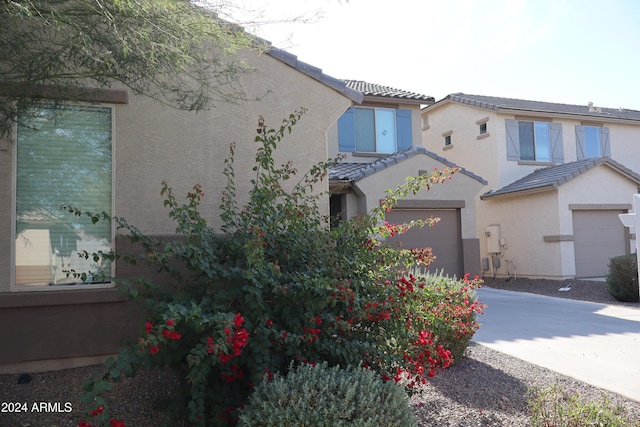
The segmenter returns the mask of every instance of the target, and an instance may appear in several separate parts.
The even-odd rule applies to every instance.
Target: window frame
[[[355,151],[359,153],[378,154],[383,154],[385,155],[392,154],[398,151],[398,128],[397,109],[385,107],[378,107],[358,106],[354,108],[354,116],[355,140]],[[373,110],[373,126],[374,144],[375,150],[373,151],[363,150],[359,149],[357,136],[358,132],[358,118],[357,110]],[[378,111],[384,111],[393,113],[393,126],[394,150],[389,152],[379,150],[378,137]]]
[[[606,157],[611,157],[611,152],[610,129],[602,124],[598,123],[583,122],[582,124],[575,126],[576,146],[576,159],[581,160],[589,158]],[[590,156],[587,156],[586,137],[585,128],[590,128],[599,129],[599,156],[594,157]]]
[[[516,161],[525,164],[541,164],[550,165],[564,162],[564,154],[563,127],[561,123],[548,119],[533,117],[519,117],[517,115],[515,119],[505,119],[506,135],[506,155],[508,161]],[[543,123],[547,125],[549,134],[549,159],[542,159],[535,154],[536,143],[534,127],[536,123]],[[534,133],[533,137],[534,151],[534,160],[522,158],[520,135],[521,123],[531,123],[531,129]]]
[[[16,246],[17,230],[17,216],[18,164],[18,134],[16,129],[13,140],[12,160],[11,205],[11,241],[10,260],[9,283],[11,292],[45,292],[75,290],[106,289],[115,287],[115,283],[111,280],[104,283],[90,283],[84,284],[78,283],[49,286],[20,286],[16,284],[16,267],[17,250]],[[116,157],[116,104],[104,102],[91,103],[87,102],[63,102],[62,106],[71,106],[105,108],[110,109],[111,129],[111,199],[110,203],[111,215],[115,215]],[[116,227],[110,223],[110,248],[114,250],[116,242]],[[57,108],[58,103],[52,102],[43,104],[36,108]],[[111,279],[115,278],[116,268],[116,262],[112,261],[110,266],[111,272]]]

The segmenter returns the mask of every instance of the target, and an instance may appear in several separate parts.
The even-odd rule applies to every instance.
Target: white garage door
[[[389,243],[401,242],[401,247],[407,249],[431,247],[437,260],[430,266],[429,271],[443,270],[446,275],[462,277],[462,251],[460,217],[460,209],[394,209],[386,214],[386,220],[390,223],[395,224],[408,222],[433,216],[441,219],[434,227],[413,228],[403,235],[393,237],[388,239]]]
[[[620,210],[601,210],[599,211],[573,211],[574,242],[577,277],[600,277],[605,276],[608,270],[609,258],[627,253],[626,231],[617,214],[625,213]]]

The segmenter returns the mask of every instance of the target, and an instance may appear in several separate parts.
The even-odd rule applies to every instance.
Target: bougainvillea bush
[[[399,226],[383,222],[385,212],[391,209],[398,199],[449,179],[458,169],[435,170],[432,174],[409,178],[401,188],[389,192],[386,200],[368,216],[340,221],[333,229],[319,202],[328,194],[317,191],[331,163],[318,164],[301,177],[290,163],[276,167],[273,152],[301,117],[302,111],[292,114],[276,131],[259,122],[252,189],[245,205],[239,206],[235,185],[233,144],[225,164],[226,188],[221,199],[221,228],[211,228],[198,210],[204,195],[201,185],[196,185],[182,204],[166,182],[161,191],[169,216],[175,221],[180,239],[167,243],[149,238],[121,218],[111,218],[130,240],[144,248],[141,258],[169,274],[176,291],[166,292],[146,279],[119,282],[133,297],[144,295],[150,303],[148,319],[135,348],[123,350],[117,359],[108,361],[104,372],[85,384],[88,419],[83,422],[107,426],[111,416],[101,393],[124,376],[134,375],[138,366],[167,366],[178,371],[184,380],[176,403],[183,411],[181,418],[196,426],[235,425],[238,413],[256,383],[277,373],[284,374],[292,362],[298,364],[326,362],[330,366],[364,366],[378,373],[384,380],[401,382],[411,388],[455,361],[449,348],[461,341],[465,346],[477,327],[474,315],[482,309],[471,293],[479,280],[466,277],[460,281],[410,274],[414,269],[428,266],[434,257],[429,249],[401,250],[384,244],[384,238],[416,226],[433,226],[438,220],[431,218]],[[84,254],[84,256],[119,256],[114,254]],[[74,208],[66,208],[80,215],[86,214]]]

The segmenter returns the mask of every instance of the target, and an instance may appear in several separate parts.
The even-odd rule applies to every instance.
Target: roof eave
[[[614,117],[608,117],[604,116],[565,112],[560,112],[540,110],[524,109],[505,107],[498,107],[497,112],[504,114],[508,114],[523,115],[535,117],[543,117],[547,118],[550,116],[584,120],[584,121],[633,124],[640,125],[640,120],[636,119],[629,119]]]
[[[526,195],[540,193],[558,189],[556,188],[559,186],[555,184],[550,184],[544,186],[522,190],[512,191],[501,193],[496,194],[486,193],[480,196],[480,200],[484,200],[502,198],[516,197]]]
[[[363,102],[381,103],[390,104],[403,104],[420,105],[418,106],[427,105],[433,105],[436,101],[433,99],[426,100],[424,99],[415,99],[403,97],[397,97],[381,95],[364,95]]]
[[[300,72],[329,87],[356,103],[361,104],[364,96],[361,92],[350,88],[341,80],[324,74],[321,69],[299,60],[297,56],[283,50],[267,45],[266,54],[290,66]]]

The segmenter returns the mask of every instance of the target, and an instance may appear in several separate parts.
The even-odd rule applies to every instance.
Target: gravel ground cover
[[[598,401],[602,400],[603,390],[479,345],[472,344],[465,359],[433,378],[410,399],[421,426],[448,427],[509,427],[528,426],[527,394],[530,386],[546,387],[557,384],[568,391],[580,391],[587,398]],[[79,368],[30,374],[31,382],[19,383],[20,375],[0,375],[0,411],[11,403],[27,404],[27,412],[0,412],[0,427],[75,427],[82,414],[80,384],[101,366],[90,366]],[[158,427],[163,425],[162,407],[172,397],[171,390],[177,380],[167,372],[143,370],[136,378],[127,380],[116,388],[109,397],[112,416],[126,421],[128,427]],[[640,308],[639,304],[619,303],[608,294],[605,283],[594,281],[563,281],[520,279],[485,279],[485,286],[495,288]],[[611,393],[605,394],[612,403],[624,405],[632,420],[640,422],[640,403]],[[33,405],[42,403],[59,404],[60,411],[33,411]],[[571,291],[563,292],[557,290],[571,285]]]

